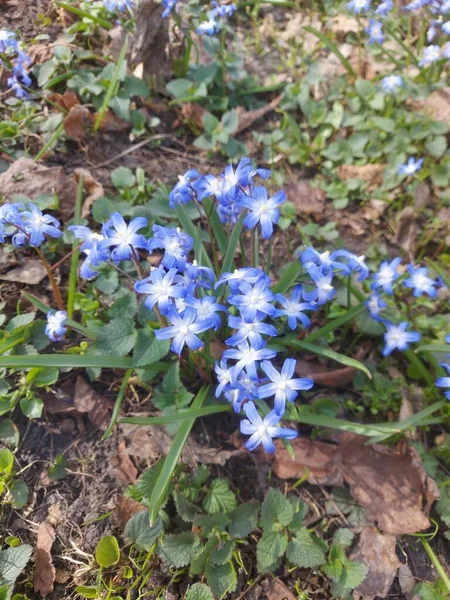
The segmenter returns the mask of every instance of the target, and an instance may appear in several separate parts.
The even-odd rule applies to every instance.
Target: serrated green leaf
[[[149,551],[154,543],[160,538],[164,530],[162,519],[159,517],[156,521],[154,527],[150,526],[148,510],[143,510],[133,515],[126,524],[124,532],[124,536],[140,550]]]
[[[189,564],[191,560],[197,553],[200,546],[200,538],[192,532],[183,532],[183,533],[172,535],[165,535],[158,548],[158,554],[168,563],[173,566],[178,568],[183,567]]]
[[[116,299],[109,309],[108,314],[111,319],[120,318],[120,319],[127,318],[132,319],[136,315],[138,306],[137,301],[136,294],[126,289],[124,293],[123,291],[120,296]]]
[[[195,518],[198,513],[198,509],[195,505],[188,501],[182,493],[177,491],[173,491],[173,497],[176,507],[178,515],[180,516],[182,520],[189,523],[193,522]]]
[[[279,558],[283,555],[286,550],[288,541],[287,534],[283,532],[267,531],[264,532],[257,545],[257,566],[259,572],[264,572],[271,571]]]
[[[193,396],[193,393],[187,391],[181,381],[180,376],[180,363],[177,361],[170,366],[161,384],[154,391],[152,402],[156,408],[161,410],[170,409],[183,408],[189,404]]]
[[[346,528],[340,528],[335,531],[333,538],[333,543],[342,547],[346,548],[350,546],[354,538],[354,533],[350,529]]]
[[[203,515],[197,515],[194,520],[194,525],[202,528],[203,534],[208,535],[215,528],[225,531],[230,522],[229,516],[224,513],[215,513],[217,514]]]
[[[153,330],[149,328],[147,329],[140,329],[138,330],[136,342],[133,353],[133,367],[145,367],[160,360],[162,358],[167,355],[170,349],[170,341],[160,340],[156,338]]]
[[[309,508],[308,504],[301,499],[291,495],[288,499],[290,501],[294,511],[294,515],[292,519],[289,524],[289,528],[291,531],[295,531],[301,528],[304,520],[309,512]]]
[[[343,567],[342,563],[338,561],[324,565],[323,570],[329,579],[337,583],[340,579],[342,575]]]
[[[344,566],[343,573],[341,578],[339,582],[344,587],[348,589],[353,589],[359,586],[364,580],[368,571],[368,567],[362,563],[354,561],[348,561]]]
[[[294,510],[288,498],[275,488],[270,488],[263,502],[261,512],[261,526],[265,529],[273,529],[278,524],[285,526],[289,525],[294,515]]]
[[[326,562],[325,554],[320,546],[316,544],[312,536],[304,526],[303,528],[296,533],[296,537],[288,544],[286,553],[287,557],[291,563],[301,568],[313,568],[325,564]]]
[[[4,550],[0,551],[0,581],[9,586],[13,586],[16,580],[26,566],[31,556],[32,551],[32,547],[26,543],[22,545],[8,548]]]
[[[119,547],[118,542],[115,536],[108,535],[110,536],[103,536],[100,540],[97,546],[95,553],[95,557],[98,565],[104,568],[108,568],[118,563],[120,559],[120,551]]]
[[[218,513],[222,511],[228,512],[232,510],[236,507],[237,503],[235,494],[229,487],[228,482],[224,479],[214,479],[209,487],[208,491],[203,501],[203,506],[206,511],[211,514]]]
[[[230,562],[226,564],[218,566],[214,565],[208,565],[205,571],[207,581],[214,595],[221,599],[226,593],[235,592],[237,585],[237,576],[233,564]]]
[[[98,334],[96,342],[91,346],[90,350],[91,354],[121,356],[126,356],[133,348],[135,344],[137,333],[134,327],[134,323],[132,319],[122,318],[117,318],[104,325]]]
[[[256,502],[248,503],[240,505],[228,514],[228,515],[231,520],[229,527],[229,532],[232,537],[241,539],[246,537],[256,528],[257,524],[260,505]]]
[[[210,556],[210,560],[212,564],[218,565],[222,565],[230,561],[232,557],[235,546],[234,541],[229,540],[225,541],[221,539],[216,546],[211,549]]]
[[[185,598],[185,600],[214,600],[213,594],[210,588],[205,584],[200,583],[196,583],[188,588]]]

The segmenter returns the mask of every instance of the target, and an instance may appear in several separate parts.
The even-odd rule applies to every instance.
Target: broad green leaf
[[[97,546],[95,553],[95,557],[98,565],[104,568],[108,568],[118,563],[120,559],[120,551],[119,547],[118,542],[115,536],[108,535],[110,536],[103,536],[100,540]]]
[[[359,586],[364,580],[368,571],[368,567],[364,564],[359,562],[349,561],[344,565],[342,576],[339,582],[344,587],[349,589],[353,589]]]
[[[257,545],[257,564],[258,572],[263,572],[272,571],[275,564],[277,564],[278,559],[282,557],[287,547],[288,539],[286,533],[273,531],[264,531],[264,532]]]
[[[210,485],[207,493],[203,501],[203,506],[206,511],[211,514],[222,512],[227,512],[232,510],[237,506],[236,496],[229,487],[228,482],[224,479],[214,479]]]
[[[93,586],[78,586],[75,588],[75,592],[84,598],[90,599],[94,599],[99,597],[101,590],[100,588]]]
[[[148,510],[143,510],[135,514],[130,518],[125,527],[124,535],[129,541],[135,545],[137,549],[149,552],[151,548],[157,541],[160,538],[164,531],[162,519],[159,517],[156,521],[154,527],[150,526]]]
[[[200,583],[196,583],[188,588],[185,598],[185,600],[214,600],[213,594],[210,588],[205,584]]]
[[[216,598],[222,598],[225,594],[230,593],[235,591],[237,586],[237,576],[232,562],[226,563],[228,564],[218,566],[214,565],[208,565],[205,571],[207,582]]]
[[[136,367],[144,367],[156,362],[168,354],[170,347],[170,341],[158,340],[155,335],[153,330],[149,328],[138,330],[136,342],[133,352],[133,365]]]
[[[31,556],[33,548],[27,544],[22,545],[8,548],[4,550],[0,551],[0,581],[9,586],[13,586],[16,580],[26,566]]]
[[[110,218],[111,214],[117,210],[117,206],[113,201],[108,198],[104,197],[100,197],[94,201],[91,211],[94,219],[97,223],[104,223]]]
[[[345,528],[340,528],[335,531],[333,538],[333,543],[342,547],[345,548],[349,547],[351,545],[354,538],[354,534],[351,529]]]
[[[20,407],[23,414],[27,417],[31,419],[40,418],[42,414],[44,405],[42,400],[39,397],[32,395],[25,397],[20,400]]]
[[[205,537],[209,534],[215,529],[225,530],[230,523],[230,519],[227,514],[223,513],[214,513],[216,514],[202,515],[197,515],[194,520],[194,526],[202,529],[202,532]]]
[[[9,446],[16,447],[19,441],[19,432],[16,425],[9,419],[2,419],[0,422],[0,440],[4,443]]]
[[[165,535],[158,548],[158,554],[168,563],[172,566],[179,568],[188,565],[197,552],[200,546],[200,537],[191,532],[187,531],[182,533],[174,535]]]
[[[9,449],[0,449],[0,474],[7,474],[11,473],[14,462],[14,456]]]
[[[256,528],[257,524],[260,505],[256,502],[251,502],[240,505],[228,514],[228,515],[231,520],[229,527],[229,532],[232,537],[241,539],[246,537]]]
[[[181,492],[175,491],[173,493],[173,497],[177,511],[177,513],[181,518],[184,522],[192,523],[199,512],[199,508],[188,500],[186,498]]]
[[[177,360],[169,368],[162,382],[154,391],[152,402],[156,408],[161,410],[170,409],[177,409],[186,407],[190,402],[193,396],[192,392],[188,392],[182,383],[180,377],[180,364]]]
[[[111,171],[111,180],[114,186],[119,190],[123,189],[132,188],[136,183],[136,178],[132,171],[128,167],[121,166]]]
[[[447,141],[445,136],[441,135],[442,136],[437,136],[427,141],[425,145],[425,150],[435,158],[439,158],[444,155],[447,148]]]
[[[294,509],[289,499],[278,490],[274,488],[270,488],[264,499],[262,506],[260,522],[262,527],[269,530],[274,529],[279,524],[283,526],[288,526],[294,516]]]
[[[39,387],[44,387],[52,385],[58,380],[59,372],[58,368],[54,367],[50,367],[46,368],[36,368],[32,369],[27,373],[26,378],[27,383],[31,383]]]
[[[288,543],[287,548],[286,555],[290,562],[300,568],[313,568],[325,564],[326,558],[323,550],[314,540],[312,536],[304,526],[303,528],[298,531],[294,539]]]
[[[67,468],[67,461],[64,455],[60,454],[56,456],[53,466],[48,470],[48,477],[53,481],[57,481],[66,477],[67,473],[66,466]]]
[[[212,564],[218,565],[222,565],[230,561],[232,557],[235,546],[234,541],[230,540],[225,541],[221,540],[215,547],[211,549],[210,556],[210,560]]]
[[[118,356],[126,356],[133,348],[136,341],[137,333],[134,327],[134,320],[127,318],[115,318],[101,328],[94,343],[89,350],[94,354]]]
[[[11,496],[11,504],[14,508],[19,509],[24,507],[28,501],[29,491],[28,487],[24,481],[20,479],[14,479],[12,483],[9,487],[9,491]]]

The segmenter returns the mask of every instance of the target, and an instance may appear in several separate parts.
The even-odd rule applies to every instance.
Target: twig
[[[107,166],[125,156],[132,153],[140,148],[153,141],[160,139],[164,139],[172,137],[168,134],[158,134],[145,139],[135,144],[129,148],[123,151],[114,157],[102,163],[97,164],[90,167],[91,171]]]

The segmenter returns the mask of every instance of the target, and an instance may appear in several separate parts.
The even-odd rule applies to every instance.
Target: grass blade
[[[0,356],[0,367],[15,368],[48,367],[71,368],[86,368],[91,367],[127,369],[132,367],[132,357],[122,357],[90,355],[46,354],[38,355]]]
[[[26,332],[22,330],[16,331],[12,335],[8,335],[0,341],[0,355],[7,351],[24,342],[26,338],[28,338],[30,332]]]
[[[67,309],[68,317],[72,320],[73,315],[77,282],[78,268],[79,259],[80,255],[80,251],[76,249],[79,244],[77,239],[75,239],[72,246],[73,253],[71,258],[69,278],[67,304]],[[79,225],[81,217],[81,209],[83,197],[84,181],[83,175],[81,175],[78,183],[74,216],[74,225]]]
[[[128,384],[128,382],[134,370],[135,369],[128,369],[123,378],[113,409],[110,423],[102,438],[103,441],[111,434],[116,423],[118,418]]]
[[[179,205],[175,205],[175,212],[178,219],[184,231],[190,235],[198,244],[199,254],[196,258],[199,264],[206,266],[210,268],[214,271],[214,269],[208,254],[204,245],[200,240],[200,231],[194,224],[183,208],[183,207]]]
[[[195,417],[182,422],[173,440],[171,448],[164,461],[161,471],[155,484],[149,502],[149,508],[150,524],[153,525],[158,517],[160,508],[163,505],[167,490],[171,480],[173,472],[177,464],[190,432],[195,422]],[[191,406],[192,409],[196,409],[201,408],[209,392],[209,386],[203,386],[198,393]]]
[[[204,199],[202,203],[205,211],[206,215],[210,215],[208,216],[212,230],[215,238],[217,242],[220,253],[224,256],[227,250],[228,245],[228,241],[227,236],[214,204],[213,200],[209,197]]]
[[[327,335],[331,332],[341,327],[353,319],[365,310],[367,310],[363,302],[352,308],[346,312],[346,314],[331,321],[326,325],[316,330],[307,336],[301,341],[308,343],[312,343],[323,337]]]
[[[121,419],[121,423],[140,425],[165,425],[173,423],[206,416],[219,413],[232,412],[232,406],[228,404],[218,404],[220,405],[208,406],[196,409],[190,409],[176,414],[153,417],[128,417]]]
[[[367,367],[357,360],[329,349],[320,346],[296,339],[291,339],[285,336],[284,341],[290,347],[302,349],[317,355],[323,356],[346,366],[354,368],[361,371],[370,379],[373,377]]]
[[[278,282],[271,288],[274,293],[279,293],[284,294],[292,285],[301,271],[302,270],[302,266],[299,260],[295,260],[284,270],[283,274]]]
[[[34,160],[37,162],[42,158],[58,139],[64,131],[64,122],[61,122],[60,124],[47,141],[42,148],[35,157]]]
[[[123,45],[116,64],[111,81],[107,90],[101,107],[98,113],[94,126],[94,131],[97,132],[100,126],[106,111],[113,96],[116,91],[118,85],[120,74],[126,55],[128,44],[127,38]]]
[[[304,26],[303,29],[310,33],[311,33],[321,40],[324,45],[336,56],[347,71],[351,77],[356,79],[357,75],[350,63],[343,55],[339,50],[332,40],[329,39],[326,35],[321,32],[310,26]]]
[[[67,3],[59,1],[60,0],[55,0],[55,4],[60,7],[67,11],[77,15],[78,16],[88,19],[100,25],[109,31],[113,28],[113,24],[99,17],[95,16],[84,10]]]
[[[423,345],[422,345],[415,349],[415,353],[431,352],[440,353],[450,354],[450,344],[444,344],[432,343]]]
[[[244,220],[246,215],[242,213],[234,227],[228,243],[222,266],[221,273],[229,272],[233,269],[234,263],[234,259],[236,250],[241,234]]]

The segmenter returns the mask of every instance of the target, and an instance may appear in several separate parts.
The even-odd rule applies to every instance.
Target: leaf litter
[[[37,539],[35,549],[35,569],[33,582],[35,592],[38,592],[44,598],[53,591],[56,572],[51,555],[51,549],[56,538],[56,534],[54,529],[49,523],[45,522],[40,524],[38,531]]]

